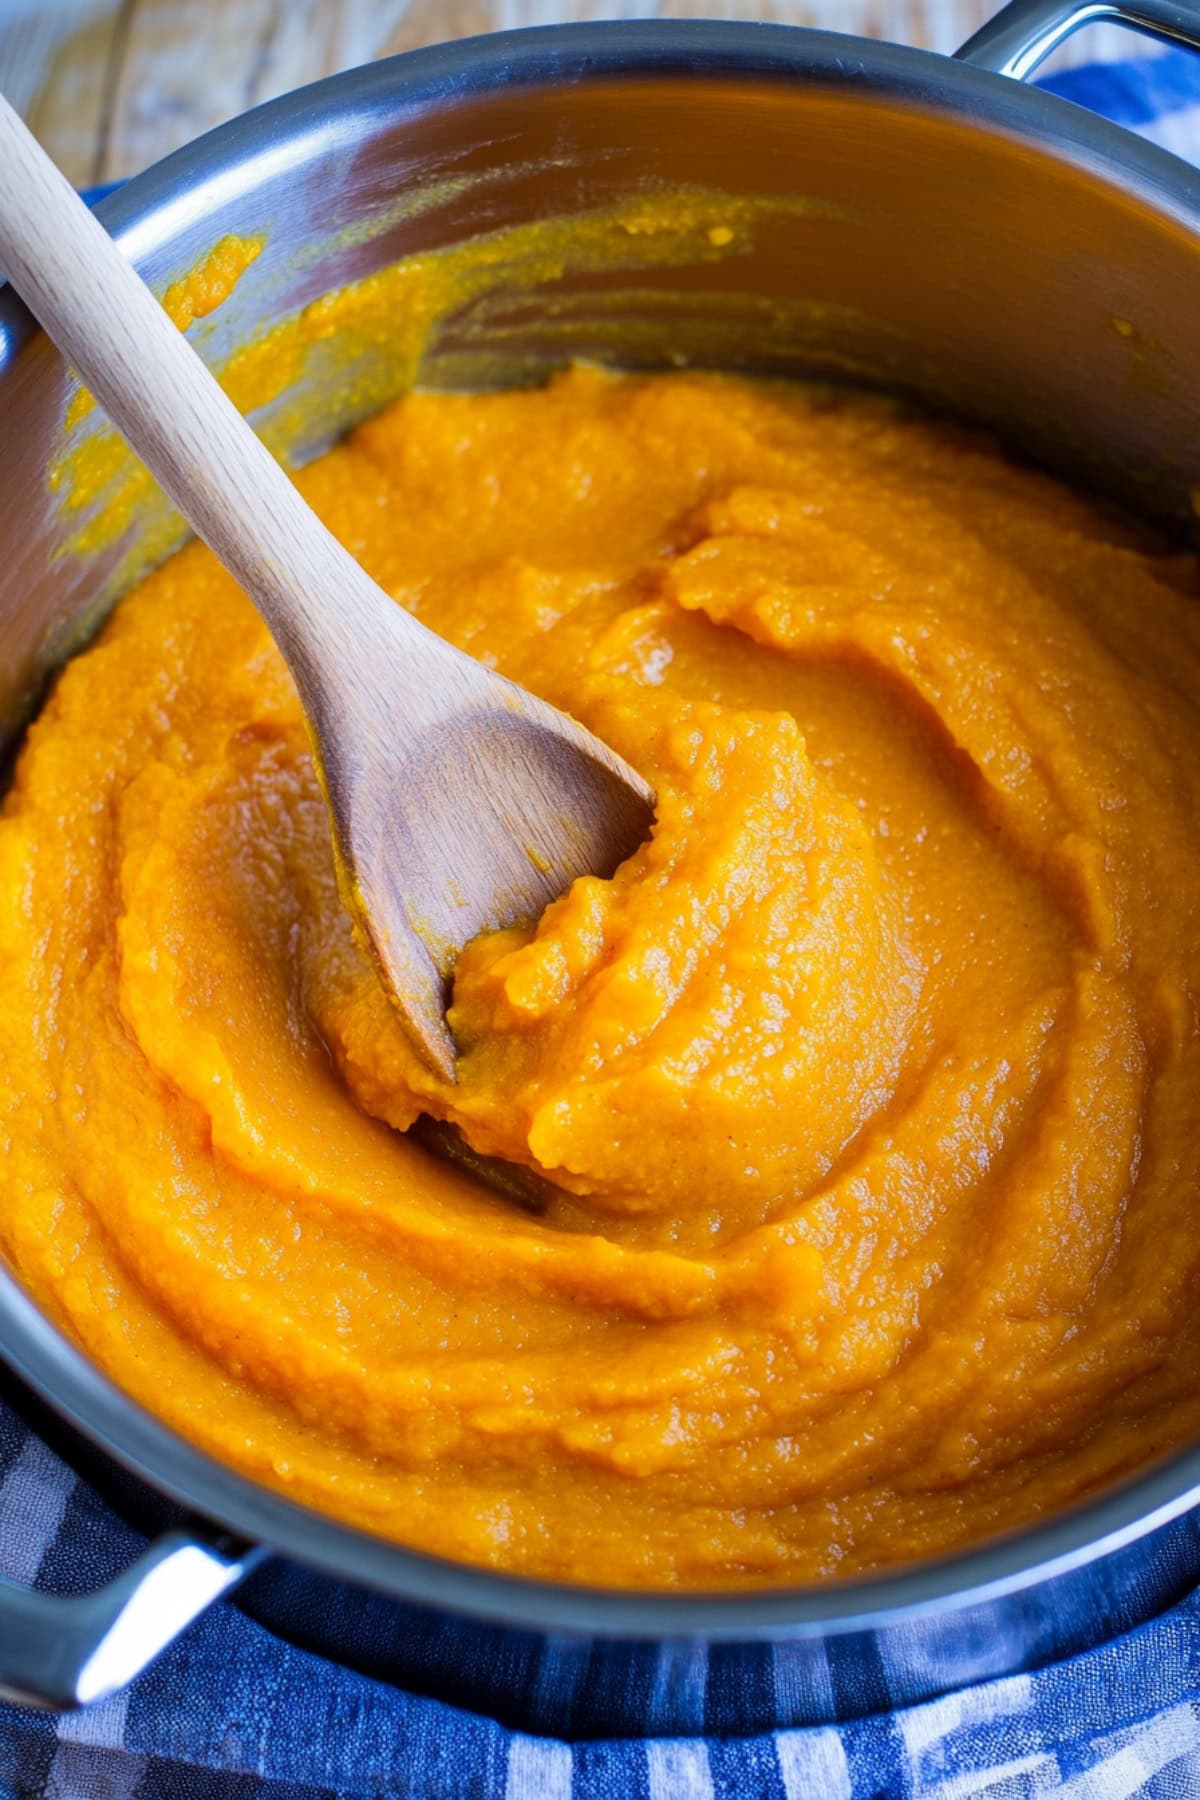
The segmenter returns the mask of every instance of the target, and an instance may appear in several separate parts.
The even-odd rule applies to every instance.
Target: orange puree
[[[576,370],[539,392],[407,397],[301,476],[304,493],[385,588],[440,632],[576,714],[646,773],[660,796],[655,836],[609,881],[584,879],[536,924],[475,942],[459,963],[451,1019],[462,1053],[455,1089],[420,1068],[339,906],[324,817],[294,690],[257,615],[203,548],[186,547],[126,598],[95,645],[69,666],[27,740],[0,830],[0,1241],[31,1293],[124,1388],[214,1455],[302,1501],[416,1546],[509,1569],[620,1584],[711,1585],[821,1578],[939,1551],[1059,1507],[1200,1430],[1200,624],[1194,563],[959,429],[910,419],[890,404],[697,374],[622,380]],[[542,1169],[560,1191],[539,1216],[489,1191],[402,1135],[421,1111],[455,1121],[478,1150]]]

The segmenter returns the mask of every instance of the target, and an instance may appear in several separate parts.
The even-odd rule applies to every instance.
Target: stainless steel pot
[[[148,280],[164,283],[226,232],[267,233],[267,248],[224,306],[204,352],[213,360],[264,322],[414,250],[462,242],[504,224],[599,207],[647,182],[699,184],[728,195],[803,196],[813,204],[768,216],[746,255],[644,274],[628,312],[627,361],[668,362],[700,318],[720,321],[713,342],[726,363],[808,376],[853,371],[990,423],[1028,452],[1171,523],[1188,517],[1200,469],[1200,173],[1083,111],[1015,81],[1075,27],[1104,15],[1200,46],[1200,7],[1162,0],[1018,0],[953,59],[788,27],[673,22],[533,30],[445,46],[338,76],[232,122],[153,168],[103,203],[100,215]],[[529,1728],[572,1734],[570,1695],[516,1705],[549,1641],[572,1637],[594,1730],[640,1731],[645,1712],[629,1700],[658,1676],[657,1730],[754,1729],[820,1720],[852,1683],[863,1711],[878,1703],[869,1672],[883,1670],[892,1701],[926,1698],[949,1666],[961,1682],[1031,1666],[1133,1622],[1169,1602],[1200,1567],[1200,1447],[1075,1511],[960,1555],[837,1586],[706,1596],[623,1594],[502,1577],[405,1551],[310,1513],[208,1460],[122,1396],[40,1316],[9,1276],[0,1272],[0,1351],[13,1373],[86,1440],[187,1510],[187,1523],[158,1538],[112,1586],[84,1599],[49,1598],[0,1582],[0,1693],[66,1708],[122,1685],[202,1609],[268,1559],[249,1604],[326,1619],[325,1649],[339,1653],[338,1618],[366,1609],[386,1671],[417,1686],[436,1682],[440,1623],[450,1613],[476,1621],[469,1703]],[[70,387],[60,360],[8,293],[0,295],[0,728],[10,743],[39,685],[113,595],[124,567],[116,551],[69,555],[47,481]],[[453,368],[456,343],[487,348],[500,375],[526,379],[565,355],[622,355],[612,295],[629,292],[629,271],[567,271],[542,290],[442,323],[428,368]],[[347,382],[312,372],[314,415],[336,436],[387,383]],[[736,1710],[737,1668],[765,1654],[776,1662],[776,1715],[750,1720]],[[703,1718],[692,1685],[662,1676],[698,1640],[713,1646]],[[764,324],[796,301],[811,302],[802,334]],[[295,426],[284,448],[298,460],[321,446]],[[1068,1633],[1087,1595],[1091,1626]]]

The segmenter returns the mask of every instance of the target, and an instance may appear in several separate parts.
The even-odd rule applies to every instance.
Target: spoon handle
[[[9,105],[0,95],[0,267],[178,509],[257,604],[311,707],[332,664],[349,673],[370,648],[384,608],[390,637],[410,633],[419,664],[433,635],[392,606],[314,514],[127,260]]]

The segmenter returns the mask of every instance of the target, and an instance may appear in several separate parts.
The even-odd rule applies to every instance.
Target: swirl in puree
[[[436,630],[578,717],[645,773],[659,794],[654,836],[609,880],[582,879],[538,921],[475,941],[457,968],[450,1019],[462,1055],[453,1087],[418,1062],[339,904],[325,817],[295,693],[263,624],[205,548],[190,544],[128,595],[92,647],[69,665],[27,738],[0,827],[0,1115],[5,1153],[0,1242],[30,1293],[123,1388],[221,1460],[315,1508],[426,1550],[517,1571],[621,1585],[715,1586],[828,1578],[949,1549],[1070,1502],[1200,1431],[1200,931],[1200,619],[1195,562],[960,429],[911,417],[889,402],[707,375],[618,378],[576,369],[538,392],[408,396],[299,476],[313,506],[384,587]],[[523,1210],[404,1135],[421,1113],[454,1122],[476,1150],[532,1168],[553,1183],[543,1212]]]

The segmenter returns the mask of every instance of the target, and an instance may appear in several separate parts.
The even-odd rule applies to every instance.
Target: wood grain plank
[[[114,84],[108,141],[100,147],[99,179],[118,180],[138,170],[223,119],[245,108],[248,77],[255,64],[255,49],[275,0],[244,0],[236,7],[207,0],[169,0],[163,5],[150,0],[129,0],[125,46]]]
[[[66,3],[19,14],[0,30],[0,89],[52,151],[69,178],[79,187],[93,184],[119,30],[120,7],[116,4],[95,5],[94,0],[70,0]]]

